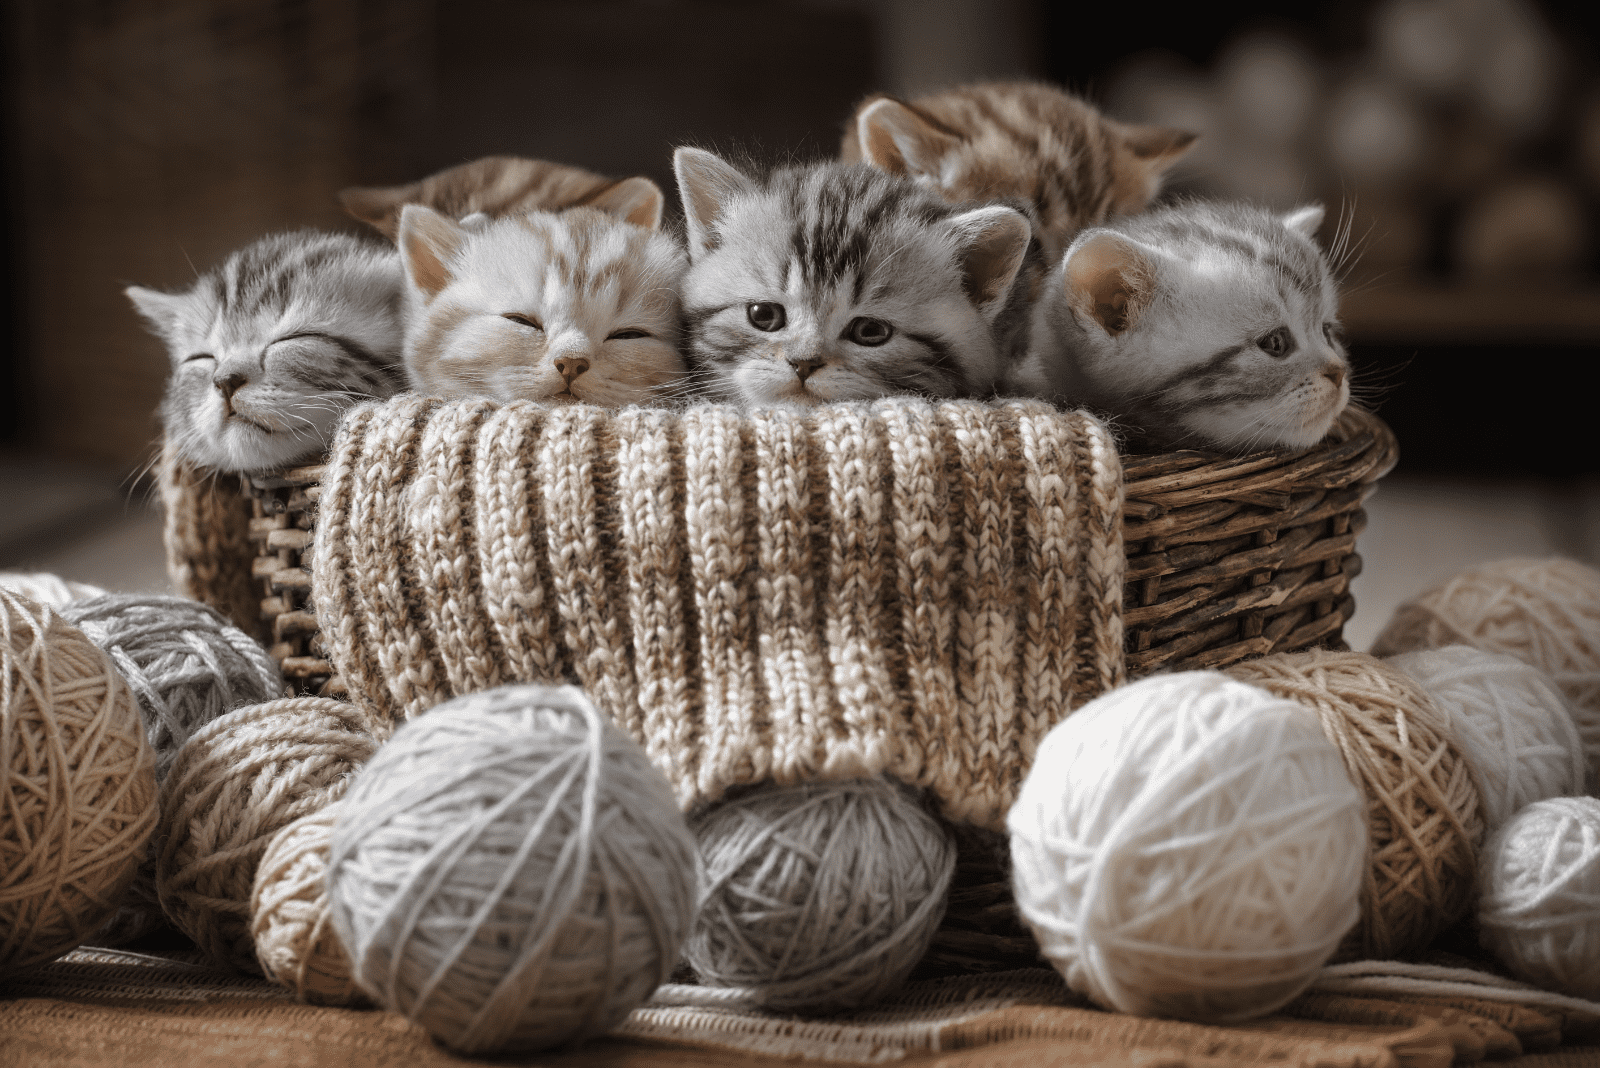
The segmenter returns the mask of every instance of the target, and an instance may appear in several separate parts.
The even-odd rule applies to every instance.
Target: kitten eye
[[[615,332],[609,335],[605,340],[624,340],[646,338],[650,336],[647,332],[635,329],[628,329]]]
[[[851,321],[846,330],[845,337],[856,344],[871,347],[881,346],[893,336],[894,330],[892,325],[879,319],[863,317],[859,317]]]
[[[1290,354],[1294,347],[1294,338],[1287,327],[1279,327],[1261,338],[1257,343],[1260,348],[1269,355],[1275,358],[1283,358]]]
[[[502,317],[537,330],[544,330],[539,322],[528,316],[518,313],[504,313]]]
[[[777,331],[786,325],[786,313],[783,305],[773,302],[757,302],[747,305],[747,317],[752,326],[764,332]]]
[[[187,357],[184,362],[187,363],[199,360],[214,360],[215,358],[212,354],[206,353],[197,353]]]

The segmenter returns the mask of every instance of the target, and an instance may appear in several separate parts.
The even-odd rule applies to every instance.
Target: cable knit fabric
[[[325,474],[314,549],[313,598],[328,654],[379,737],[445,699],[505,683],[574,681],[644,745],[687,809],[716,800],[734,786],[886,774],[931,790],[948,819],[999,830],[1042,736],[1075,707],[1123,681],[1121,467],[1111,436],[1094,418],[1036,402],[929,402],[912,398],[746,414],[718,405],[676,411],[429,401],[409,395],[347,415]]]

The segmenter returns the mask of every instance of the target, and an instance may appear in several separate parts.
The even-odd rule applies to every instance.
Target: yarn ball
[[[1474,566],[1401,605],[1375,641],[1373,653],[1381,656],[1457,643],[1513,656],[1545,672],[1571,701],[1591,769],[1600,766],[1600,571],[1566,558],[1512,558]]]
[[[1584,791],[1587,770],[1582,743],[1567,700],[1544,673],[1509,655],[1486,652],[1462,644],[1398,654],[1387,661],[1425,688],[1447,720],[1447,728],[1475,772],[1485,826],[1491,834],[1522,807],[1545,798],[1578,794]]]
[[[693,823],[708,881],[697,922],[684,952],[687,960],[707,985],[744,988],[755,1002],[776,1011],[819,1013],[858,1007],[894,992],[924,955],[943,916],[956,858],[954,839],[901,787],[882,777],[762,788],[711,808]]]
[[[250,900],[250,931],[262,971],[271,980],[291,990],[300,1001],[326,1005],[350,1005],[366,1003],[354,982],[348,960],[332,926],[326,886],[326,874],[334,825],[341,808],[337,800],[320,810],[300,817],[273,836],[258,864]]]
[[[166,916],[219,964],[251,972],[261,972],[250,928],[250,903],[258,865],[274,835],[302,816],[320,811],[344,794],[357,771],[377,748],[354,705],[313,696],[278,700],[234,710],[202,727],[181,747],[161,788],[156,887]]]
[[[1361,920],[1335,954],[1335,959],[1388,959],[1424,948],[1435,935],[1463,917],[1472,907],[1478,847],[1485,831],[1470,766],[1450,735],[1447,718],[1423,689],[1406,674],[1368,654],[1314,649],[1270,655],[1229,666],[1228,675],[1315,709],[1325,734],[1341,752],[1347,771],[1365,796],[1368,854],[1363,883]]]
[[[53,608],[0,588],[0,975],[48,961],[84,942],[113,912],[134,874],[157,820],[153,758],[130,690],[109,659],[79,629],[66,623]]]
[[[6,588],[39,604],[59,608],[75,601],[105,594],[105,589],[64,579],[54,574],[42,572],[0,572],[0,588]]]
[[[1016,902],[1045,954],[1072,987],[1106,1008],[1137,1014],[1229,1024],[1271,1012],[1303,992],[1357,920],[1366,849],[1362,799],[1311,710],[1209,670],[1150,677],[1103,694],[1058,724],[1044,739],[1008,817]]]
[[[1589,999],[1600,998],[1600,799],[1586,796],[1541,799],[1515,814],[1485,845],[1480,867],[1479,939],[1513,974],[1538,986]]]
[[[694,915],[697,882],[694,843],[667,781],[638,744],[613,725],[574,687],[518,685],[453,699],[402,725],[355,780],[334,827],[327,882],[332,921],[358,984],[380,1004],[419,1023],[444,1044],[464,1052],[542,1049],[606,1032],[644,1001],[671,973]]]

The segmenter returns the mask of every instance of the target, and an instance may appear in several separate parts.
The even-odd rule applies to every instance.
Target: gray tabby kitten
[[[1022,298],[1013,285],[1031,242],[1029,219],[1007,206],[956,207],[905,178],[857,165],[826,163],[778,170],[764,180],[752,179],[709,151],[680,147],[673,159],[687,221],[691,265],[683,285],[687,353],[700,384],[715,395],[748,408],[765,405],[812,405],[909,392],[938,397],[990,395],[1009,365],[999,336],[1016,332],[1006,320],[1026,318]]]
[[[1070,245],[1035,308],[1029,353],[1009,385],[1012,389],[1102,411],[1125,430],[1133,448],[1208,448],[1232,452],[1312,446],[1324,436],[1349,401],[1349,364],[1339,336],[1337,287],[1327,259],[1313,239],[1325,213],[1319,204],[1281,215],[1246,205],[1190,202],[1085,230]]]
[[[261,472],[316,457],[325,450],[342,413],[364,398],[388,398],[403,388],[401,303],[403,278],[395,249],[349,235],[305,230],[268,236],[238,250],[179,294],[130,285],[124,292],[166,345],[173,365],[160,411],[168,439],[183,456],[204,467],[227,472]]]

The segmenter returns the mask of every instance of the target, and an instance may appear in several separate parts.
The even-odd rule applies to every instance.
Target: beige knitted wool
[[[255,548],[249,540],[250,503],[240,492],[239,476],[206,471],[178,456],[170,443],[164,443],[158,466],[158,485],[164,508],[164,535],[169,577],[176,592],[217,609],[234,624],[258,640],[268,636],[260,612],[261,591],[250,570]]]
[[[1073,708],[1123,680],[1121,466],[1111,437],[1094,418],[1036,402],[936,402],[907,398],[746,415],[718,405],[671,411],[429,401],[407,395],[348,414],[324,476],[314,553],[313,596],[329,655],[379,737],[446,698],[510,682],[578,681],[611,717],[641,741],[688,808],[718,799],[732,786],[886,773],[931,790],[949,819],[999,830],[1040,738]]]

